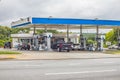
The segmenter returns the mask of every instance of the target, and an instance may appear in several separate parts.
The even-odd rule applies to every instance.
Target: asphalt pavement
[[[106,58],[102,59],[104,58],[100,59],[80,59],[72,60],[74,59],[66,60],[14,60],[4,61],[0,61],[0,80],[120,80],[120,58]]]

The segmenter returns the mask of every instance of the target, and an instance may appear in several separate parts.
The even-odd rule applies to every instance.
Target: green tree
[[[10,41],[11,28],[4,26],[0,26],[0,47],[3,47],[4,46],[4,42],[9,41]]]
[[[54,34],[58,34],[59,32],[56,30],[48,30],[46,31]],[[41,34],[47,32],[44,30],[37,30],[37,34]]]
[[[107,33],[106,36],[106,41],[110,41],[112,44],[117,43],[118,37],[118,30],[120,33],[120,29],[116,28],[114,28],[114,29]]]
[[[21,31],[25,33],[29,33],[30,29],[31,28],[12,28],[11,33],[14,34],[19,33]]]
[[[86,43],[90,44],[94,44],[95,42],[95,41],[90,39],[86,41],[88,42]]]

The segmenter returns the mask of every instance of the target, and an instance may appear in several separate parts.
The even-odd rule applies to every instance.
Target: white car
[[[118,46],[116,45],[112,45],[107,48],[111,49],[118,49]]]
[[[72,50],[80,50],[80,44],[74,44],[71,46]]]

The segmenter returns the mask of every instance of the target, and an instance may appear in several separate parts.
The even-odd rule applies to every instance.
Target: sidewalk
[[[69,59],[89,59],[104,58],[120,58],[120,55],[110,54],[106,54],[102,52],[94,52],[82,51],[78,51],[64,52],[52,52],[38,51],[18,51],[20,52],[23,54],[19,54],[15,55],[16,54],[10,55],[0,55],[0,59],[10,59],[25,60],[38,60],[36,59],[45,60],[54,60]],[[13,51],[17,51],[18,50],[11,50]]]

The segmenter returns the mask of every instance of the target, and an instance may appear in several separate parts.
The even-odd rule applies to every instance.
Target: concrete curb
[[[11,55],[6,55],[4,56],[0,56],[0,60],[7,60],[16,59],[18,57]]]
[[[104,55],[106,56],[100,55],[91,55],[90,53],[90,57],[88,54],[88,56],[84,54],[85,55],[80,55],[76,56],[72,55],[67,56],[63,54],[62,55],[58,54],[54,56],[54,54],[50,55],[52,54],[49,55],[45,54],[46,55],[41,54],[43,55],[39,55],[39,58],[37,53],[37,55],[26,54],[28,55],[24,54],[22,55],[4,55],[0,57],[0,60],[64,60],[77,59],[99,59],[112,58],[120,58],[120,56],[114,55]]]
[[[99,59],[112,58],[120,58],[120,57],[100,57],[98,58],[64,58],[52,59],[23,59],[11,58],[0,58],[0,60],[68,60],[73,59],[71,60],[84,59]]]
[[[12,59],[13,58],[9,59],[10,58],[6,59],[3,60],[18,60],[22,61],[29,60],[72,60],[85,59],[103,59],[108,58],[106,59],[111,58],[120,58],[120,57],[100,57],[98,58],[64,58],[52,59],[16,59],[18,58]]]
[[[14,58],[0,58],[0,60],[12,60],[16,58]]]

